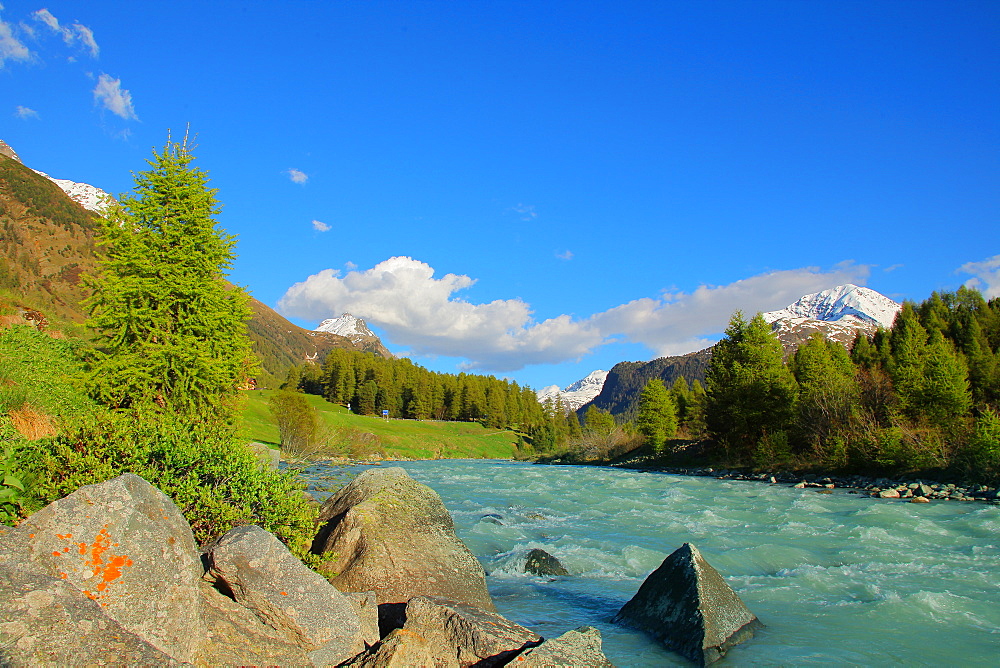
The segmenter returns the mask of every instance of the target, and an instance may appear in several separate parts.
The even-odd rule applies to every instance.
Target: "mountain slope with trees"
[[[83,277],[96,275],[96,237],[99,227],[98,216],[73,200],[54,183],[21,163],[13,151],[0,152],[0,301],[11,312],[0,316],[22,323],[19,313],[36,312],[59,328],[85,335],[85,330],[72,326],[84,324],[88,316],[82,304],[90,293]],[[367,343],[360,345],[333,333],[313,332],[293,324],[260,301],[251,298],[252,319],[247,323],[253,349],[261,363],[264,385],[283,378],[288,368],[309,359],[323,359],[331,349],[364,350],[385,354],[383,347]]]

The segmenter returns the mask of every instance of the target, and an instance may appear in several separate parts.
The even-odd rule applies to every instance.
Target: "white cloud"
[[[24,106],[18,105],[15,112],[15,116],[21,119],[37,118],[39,117],[38,113],[34,110]]]
[[[511,209],[519,216],[521,220],[526,222],[534,219],[538,216],[534,205],[527,205],[519,203]]]
[[[97,58],[99,54],[99,49],[91,29],[79,23],[74,23],[70,26],[62,26],[59,21],[46,7],[32,13],[32,17],[44,24],[54,32],[60,35],[66,45],[71,46],[78,42],[82,43],[92,57]]]
[[[121,88],[121,79],[115,79],[104,73],[99,75],[98,82],[93,92],[95,103],[99,104],[108,110],[126,120],[138,120],[133,107],[130,91]]]
[[[93,58],[97,58],[100,50],[95,40],[91,29],[76,22],[72,27],[76,31],[77,37],[84,45],[90,53]]]
[[[606,335],[620,335],[633,342],[644,344],[658,356],[677,355],[702,349],[719,338],[734,311],[741,310],[747,318],[759,311],[775,310],[788,305],[804,295],[848,283],[863,284],[868,275],[870,267],[844,263],[827,272],[814,267],[769,272],[721,286],[702,285],[689,294],[683,293],[666,294],[661,299],[641,298],[592,316],[591,320]]]
[[[771,272],[723,286],[701,286],[690,294],[676,293],[657,298],[642,298],[580,320],[565,314],[536,323],[529,304],[519,299],[498,300],[483,304],[472,304],[455,295],[476,282],[468,276],[451,274],[435,279],[433,267],[408,257],[393,257],[365,271],[324,270],[289,288],[277,306],[286,315],[317,321],[349,310],[384,331],[392,345],[405,346],[417,355],[462,357],[468,360],[467,368],[509,372],[531,364],[554,363],[579,358],[606,342],[622,338],[646,345],[658,355],[682,354],[703,348],[715,341],[735,309],[747,313],[784,307],[802,295],[846,283],[863,283],[869,267],[846,264],[827,271],[810,268]]]
[[[565,260],[567,261],[572,259],[575,255],[568,249],[562,252],[558,252],[554,255],[559,259]]]
[[[62,34],[64,29],[60,26],[58,19],[46,8],[32,12],[32,16],[37,20],[42,22],[55,32]]]
[[[15,35],[13,29],[9,23],[0,20],[0,68],[2,68],[6,60],[23,61],[28,61],[31,57],[31,52]]]
[[[313,220],[312,225],[315,230],[319,232],[326,232],[333,228],[329,225],[318,220]]]
[[[294,183],[305,184],[308,180],[308,175],[300,170],[293,168],[289,168],[285,172]]]
[[[969,279],[965,284],[965,286],[978,289],[986,299],[992,299],[1000,296],[1000,254],[981,261],[965,263],[955,273],[973,274],[974,278]]]

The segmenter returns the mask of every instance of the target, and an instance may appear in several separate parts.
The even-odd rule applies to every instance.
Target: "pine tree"
[[[149,170],[135,174],[134,194],[122,196],[101,221],[102,258],[98,277],[90,280],[92,295],[87,302],[92,324],[101,335],[101,351],[92,365],[91,385],[99,398],[114,407],[156,405],[183,415],[215,415],[230,420],[237,391],[257,369],[245,326],[251,315],[248,295],[223,279],[234,258],[235,238],[216,228],[219,206],[205,172],[191,165],[194,158],[186,137],[180,144],[169,141],[161,152],[154,151]]]
[[[677,427],[676,407],[662,380],[658,378],[651,378],[640,394],[636,422],[636,430],[646,437],[646,442],[657,452],[662,451],[668,439],[675,434]]]
[[[606,435],[615,429],[616,424],[614,418],[610,413],[599,408],[595,404],[590,404],[584,414],[584,433],[589,435],[594,434]]]
[[[748,323],[744,321],[742,313],[736,312],[730,321],[725,337],[715,345],[706,378],[708,385],[707,392],[706,421],[709,429],[731,453],[740,456],[751,455],[764,438],[779,438],[792,423],[797,395],[797,385],[794,378],[784,364],[782,345],[759,313]]]

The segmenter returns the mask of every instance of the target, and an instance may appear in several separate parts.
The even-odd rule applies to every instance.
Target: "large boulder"
[[[285,634],[264,623],[254,612],[238,603],[229,595],[220,591],[206,580],[200,583],[201,595],[201,615],[205,624],[206,632],[194,663],[200,666],[308,666],[312,663],[306,650],[290,641]]]
[[[320,529],[313,544],[313,552],[324,557],[322,569],[338,589],[350,592],[375,591],[379,604],[403,603],[416,596],[438,596],[490,611],[496,610],[487,589],[482,565],[455,534],[452,519],[436,492],[411,478],[401,467],[367,470],[323,504],[319,515]]]
[[[701,665],[707,665],[720,659],[730,647],[751,638],[755,630],[763,626],[720,575],[703,557],[693,545],[686,543],[665,559],[661,566],[648,576],[635,596],[621,608],[613,621],[645,632],[662,642],[666,647]]]
[[[529,649],[517,657],[516,661],[512,663],[520,668],[615,668],[602,651],[602,641],[600,631],[593,627],[585,626],[567,632],[556,638],[547,640],[537,647]]]
[[[82,595],[69,581],[24,569],[22,564],[0,564],[0,666],[82,665],[161,666],[178,665],[172,658],[107,616],[100,604]]]
[[[191,528],[171,500],[139,476],[128,473],[103,483],[85,486],[38,511],[4,536],[0,544],[0,563],[17,564],[19,569],[62,581],[75,590],[77,597],[91,600],[108,618],[161,652],[181,662],[192,661],[203,633],[198,583],[203,571]],[[53,605],[75,608],[77,604],[61,599]]]
[[[236,601],[253,612],[265,623],[281,633],[291,642],[308,651],[311,660],[318,665],[338,664],[362,652],[365,646],[359,615],[361,604],[353,601],[330,584],[319,574],[309,569],[269,532],[257,526],[240,526],[231,530],[213,545],[206,556],[208,574],[231,591]]]

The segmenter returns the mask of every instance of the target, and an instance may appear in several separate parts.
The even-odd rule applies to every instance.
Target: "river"
[[[960,502],[921,504],[863,498],[839,489],[828,495],[776,485],[585,466],[542,466],[494,460],[441,460],[398,463],[414,478],[437,490],[454,519],[457,533],[486,567],[489,589],[501,614],[550,638],[583,624],[600,628],[608,658],[619,666],[689,665],[640,634],[611,624],[609,620],[667,555],[686,541],[695,545],[766,626],[752,640],[731,650],[721,665],[799,666],[828,665],[993,666],[1000,660],[1000,506]],[[519,572],[531,548],[540,548],[559,558],[571,576],[545,579]],[[304,476],[320,480],[344,470],[315,465]]]

